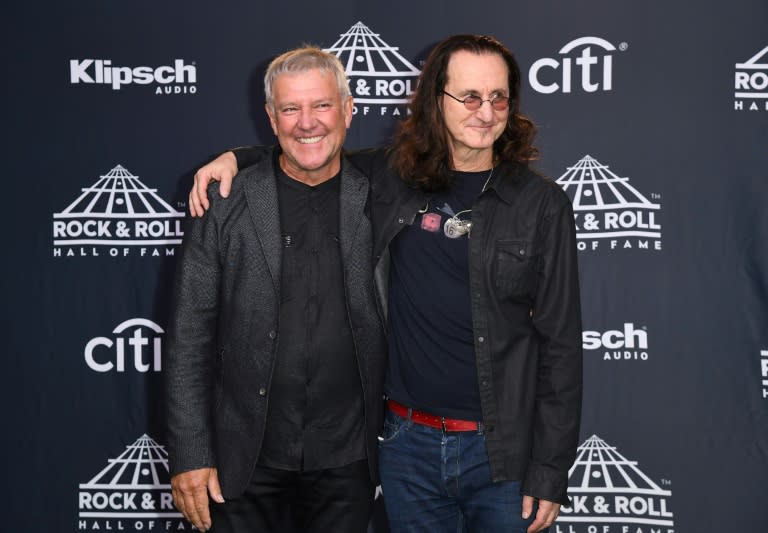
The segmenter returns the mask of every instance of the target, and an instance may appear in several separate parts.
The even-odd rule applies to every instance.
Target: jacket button
[[[259,389],[259,395],[261,396],[265,396],[266,394],[266,389],[262,387],[262,388]]]
[[[399,217],[398,219],[398,223],[401,224],[403,224],[405,220],[403,217]]]
[[[483,343],[485,339],[483,338],[485,337],[481,336],[479,337],[478,338],[478,342]]]
[[[526,252],[525,253],[525,249],[520,249],[519,252],[520,255],[523,256],[524,256]]]
[[[268,337],[271,339],[275,339],[277,335],[275,331],[274,330],[270,330],[268,334]]]

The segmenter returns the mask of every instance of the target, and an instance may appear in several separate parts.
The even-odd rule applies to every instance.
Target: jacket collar
[[[246,175],[245,195],[251,218],[263,250],[265,257],[275,288],[279,292],[282,251],[280,221],[276,174],[277,159],[280,152],[279,146],[274,146],[272,155],[265,157],[259,162],[243,171]],[[368,196],[369,180],[342,156],[339,207],[339,237],[343,263],[347,264],[357,232],[363,217]]]
[[[503,161],[497,165],[496,169],[486,189],[486,190],[493,189],[502,200],[508,204],[512,204],[520,191],[523,187],[525,182],[524,178],[528,169],[527,165],[516,161]]]

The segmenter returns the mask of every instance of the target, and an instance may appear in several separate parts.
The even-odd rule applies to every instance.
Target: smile
[[[323,139],[323,136],[316,136],[314,137],[301,137],[297,139],[299,143],[304,144],[313,144],[319,142]]]

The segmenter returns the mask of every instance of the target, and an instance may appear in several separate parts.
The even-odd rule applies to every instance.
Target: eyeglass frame
[[[444,90],[440,91],[458,102],[463,104],[468,111],[475,111],[479,110],[484,102],[489,102],[493,111],[502,111],[509,109],[511,98],[508,96],[495,96],[494,98],[482,99],[480,96],[471,94],[467,96],[462,100]],[[470,99],[479,99],[479,103],[476,108],[473,109],[468,106],[466,101]],[[505,104],[503,108],[500,109],[494,106],[494,102],[498,101],[500,100],[505,100]]]

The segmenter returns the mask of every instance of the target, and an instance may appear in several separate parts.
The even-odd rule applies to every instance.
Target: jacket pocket
[[[536,290],[539,255],[531,241],[505,240],[496,242],[495,269],[495,286],[505,297],[532,297]]]

